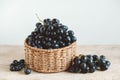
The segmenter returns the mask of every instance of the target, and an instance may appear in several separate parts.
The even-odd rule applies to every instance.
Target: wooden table
[[[29,75],[25,75],[23,71],[24,70],[17,72],[11,72],[9,69],[9,64],[15,59],[20,60],[18,59],[24,58],[24,50],[23,46],[0,46],[0,80],[120,80],[120,45],[106,45],[98,46],[100,45],[86,46],[88,45],[84,46],[84,45],[82,46],[78,46],[77,49],[77,53],[80,54],[95,54],[99,55],[104,54],[107,58],[107,59],[111,61],[111,65],[109,69],[106,71],[97,71],[93,73],[82,74],[78,73],[70,73],[66,72],[54,73],[39,73],[32,71],[33,72]]]

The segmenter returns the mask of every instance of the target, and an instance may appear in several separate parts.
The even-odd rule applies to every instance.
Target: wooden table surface
[[[11,72],[9,69],[9,64],[15,59],[20,60],[18,59],[24,58],[24,50],[23,46],[0,46],[0,80],[120,80],[120,45],[100,45],[102,46],[96,45],[87,46],[83,45],[84,46],[78,46],[77,49],[77,54],[95,54],[100,55],[102,54],[106,56],[108,60],[112,61],[111,62],[111,65],[107,71],[97,71],[93,73],[82,74],[80,73],[70,73],[66,72],[54,73],[40,73],[32,71],[32,73],[28,75],[25,75],[23,71],[24,70],[17,72]]]

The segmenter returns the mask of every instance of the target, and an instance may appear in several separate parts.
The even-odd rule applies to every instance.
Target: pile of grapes
[[[110,60],[109,62],[104,55],[102,55],[99,57],[96,55],[81,55],[83,56],[80,55],[78,56],[76,56],[72,62],[70,68],[69,66],[68,72],[77,73],[92,73],[96,71],[97,70],[104,71],[108,69],[111,63],[110,64]]]
[[[20,70],[24,69],[24,73],[26,74],[30,74],[31,72],[31,70],[25,66],[25,60],[23,59],[19,60],[20,61],[16,60],[12,60],[14,61],[10,64],[10,71],[22,71]]]
[[[72,30],[68,30],[68,27],[65,25],[64,25],[61,23],[60,22],[58,19],[52,19],[52,20],[48,18],[46,19],[44,19],[43,22],[40,22],[36,23],[36,27],[34,31],[27,37],[27,44],[30,46],[43,49],[52,49],[61,48],[67,46],[71,44],[77,40],[75,36],[74,37],[74,32]]]
[[[13,71],[18,71],[22,70],[25,66],[24,62],[25,62],[22,58],[20,61],[14,60],[10,65],[10,70]]]

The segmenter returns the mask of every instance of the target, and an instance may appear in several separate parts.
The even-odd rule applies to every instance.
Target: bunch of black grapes
[[[69,66],[68,72],[77,73],[92,73],[96,71],[96,70],[103,71],[107,70],[109,67],[111,63],[110,64],[110,60],[109,62],[104,55],[102,55],[99,57],[96,55],[81,55],[83,56],[79,55],[81,56],[76,56],[72,62],[70,68]]]
[[[67,46],[71,44],[77,40],[75,36],[74,37],[74,32],[72,30],[68,30],[68,27],[65,25],[61,24],[59,20],[57,19],[52,19],[52,20],[48,18],[46,19],[44,19],[42,23],[40,22],[36,23],[36,27],[34,31],[27,37],[27,44],[30,46],[43,49],[54,49],[61,48]]]
[[[21,61],[13,60],[13,61],[10,65],[10,71],[22,71],[20,70],[24,69],[24,73],[26,74],[30,74],[31,72],[31,70],[25,66],[25,60],[23,59],[19,60]]]

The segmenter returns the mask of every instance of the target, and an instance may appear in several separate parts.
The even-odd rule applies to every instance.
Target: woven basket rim
[[[51,51],[62,50],[68,48],[73,45],[77,43],[75,42],[74,42],[68,46],[62,47],[63,48],[53,49],[44,49],[33,47],[28,45],[26,41],[28,40],[26,39],[25,38],[24,45],[32,49],[39,51],[43,50],[44,51]]]

